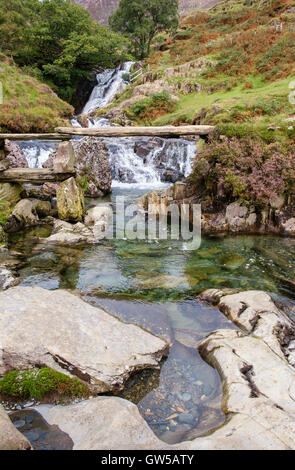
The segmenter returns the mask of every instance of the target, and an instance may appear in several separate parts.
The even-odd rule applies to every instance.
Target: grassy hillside
[[[0,132],[7,133],[14,132],[18,133],[41,132],[52,132],[56,126],[67,125],[68,120],[73,114],[73,108],[67,103],[58,98],[49,86],[43,84],[36,79],[25,73],[19,68],[14,65],[13,62],[0,54],[0,79],[3,89],[3,104],[0,104]]]
[[[222,134],[241,136],[257,134],[269,141],[290,139],[295,135],[290,122],[285,120],[295,116],[295,106],[289,103],[289,83],[295,79],[295,0],[225,0],[206,12],[197,12],[182,19],[181,27],[173,39],[169,38],[157,48],[148,60],[149,74],[156,80],[163,80],[175,89],[180,89],[184,83],[194,89],[201,87],[201,91],[186,94],[178,93],[179,100],[169,112],[163,114],[163,105],[159,109],[159,113],[154,112],[146,123],[158,125],[192,123],[217,125]],[[134,114],[131,107],[128,111],[130,116],[142,123],[142,116]],[[204,62],[205,66],[199,67],[200,60]],[[130,96],[132,91],[125,90]],[[190,63],[191,67],[183,66]],[[206,62],[211,65],[206,67]]]

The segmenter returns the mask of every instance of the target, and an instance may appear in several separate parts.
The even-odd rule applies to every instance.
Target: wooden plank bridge
[[[69,140],[74,136],[112,137],[143,137],[147,136],[154,137],[166,137],[175,138],[198,135],[202,137],[207,136],[215,130],[214,126],[191,125],[188,126],[134,127],[112,127],[90,128],[85,128],[63,127],[55,129],[55,133],[45,134],[0,134],[0,153],[4,151],[4,142],[6,138],[13,141],[38,140],[47,140],[64,141]],[[67,172],[61,173],[57,173],[50,169],[12,168],[0,172],[0,182],[11,182],[41,184],[47,181],[54,182],[63,181],[76,174]]]
[[[8,139],[13,140],[68,140],[75,136],[111,137],[142,137],[146,136],[155,137],[169,137],[202,136],[206,136],[215,130],[215,126],[197,125],[190,125],[188,126],[170,126],[148,127],[137,127],[133,126],[119,127],[82,128],[66,127],[56,128],[55,133],[45,134],[0,134],[0,140]]]

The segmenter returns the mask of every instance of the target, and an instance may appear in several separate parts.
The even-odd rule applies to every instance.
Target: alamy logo
[[[103,217],[98,223],[94,225],[93,230],[96,239],[101,239],[142,240],[158,241],[159,240],[179,240],[183,242],[185,250],[196,250],[200,248],[201,242],[201,204],[182,204],[164,203],[156,204],[150,203],[146,211],[138,207],[137,204],[126,204],[125,197],[117,196],[115,206],[116,210],[113,212],[113,207],[107,206],[102,208]]]

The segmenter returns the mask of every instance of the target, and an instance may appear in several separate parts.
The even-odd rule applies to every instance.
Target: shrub
[[[266,205],[269,199],[275,195],[288,194],[294,191],[295,181],[295,155],[293,151],[277,143],[266,144],[257,139],[246,138],[240,139],[234,138],[230,139],[226,138],[222,141],[212,140],[202,151],[195,161],[193,172],[189,179],[196,192],[208,195],[213,198],[231,200],[239,199],[256,204]]]
[[[172,112],[176,109],[176,102],[172,99],[167,91],[165,91],[160,93],[154,94],[149,97],[139,101],[137,103],[130,107],[130,109],[134,116],[140,119],[145,121],[150,122],[154,119],[162,115],[167,113]]]
[[[51,393],[56,393],[61,396],[80,397],[87,397],[89,392],[86,386],[82,384],[79,380],[71,378],[61,373],[48,368],[42,368],[40,369],[33,369],[22,371],[23,372],[14,370],[8,373],[0,380],[0,394],[16,398],[27,399],[40,399]]]

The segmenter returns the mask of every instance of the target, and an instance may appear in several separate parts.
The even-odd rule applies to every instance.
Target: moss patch
[[[51,394],[56,394],[61,397],[63,396],[70,397],[89,397],[89,391],[85,385],[77,379],[71,378],[61,373],[48,368],[42,368],[40,369],[32,369],[24,371],[12,371],[6,374],[0,381],[0,395],[18,399],[41,399]]]

